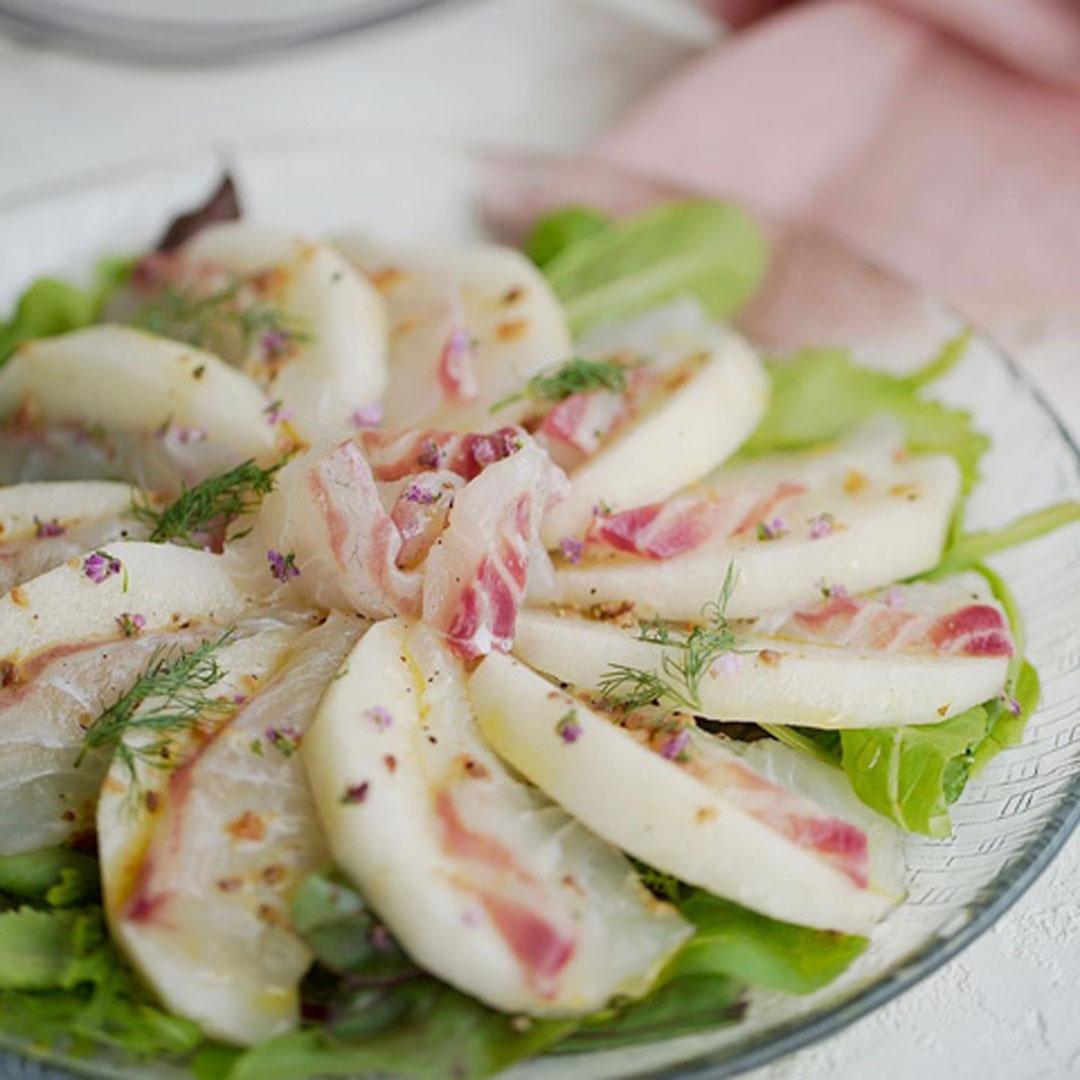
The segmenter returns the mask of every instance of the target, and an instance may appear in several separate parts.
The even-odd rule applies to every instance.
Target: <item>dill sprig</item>
[[[132,505],[137,518],[153,526],[149,538],[153,542],[179,541],[190,546],[203,546],[201,541],[239,517],[257,511],[264,497],[274,489],[276,474],[286,462],[284,458],[268,468],[263,468],[250,459],[227,471],[211,477],[190,488],[185,488],[172,503],[159,512],[136,500]],[[238,533],[229,539],[235,539],[245,533]]]
[[[702,608],[704,622],[687,632],[667,625],[658,618],[640,621],[637,640],[661,646],[670,651],[663,653],[659,671],[651,671],[613,663],[600,680],[598,689],[609,704],[621,709],[630,710],[667,701],[677,707],[693,711],[700,708],[700,682],[720,655],[738,650],[738,640],[731,628],[725,614],[735,583],[734,565],[730,563],[718,598]]]
[[[132,324],[150,332],[222,354],[230,353],[237,340],[244,352],[258,339],[269,341],[276,352],[289,343],[304,341],[308,336],[283,311],[261,299],[247,300],[240,295],[247,280],[239,278],[217,291],[203,295],[196,291],[167,286],[144,304],[134,317]]]
[[[576,393],[604,389],[618,393],[625,391],[627,384],[626,365],[610,360],[591,360],[580,358],[572,358],[559,365],[540,372],[528,380],[523,389],[501,399],[493,404],[489,411],[493,413],[516,401],[526,398],[536,401],[558,402]]]
[[[138,761],[157,768],[171,767],[169,744],[171,735],[218,722],[236,709],[235,704],[212,696],[208,693],[225,675],[214,655],[231,640],[233,633],[230,629],[215,639],[207,641],[187,652],[177,647],[163,646],[153,653],[145,669],[128,690],[123,693],[87,727],[76,765],[92,750],[111,747],[134,779]],[[146,732],[146,740],[132,740],[126,737],[133,732]]]

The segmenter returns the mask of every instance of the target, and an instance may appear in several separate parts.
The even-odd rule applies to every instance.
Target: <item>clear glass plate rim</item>
[[[722,1080],[757,1069],[837,1033],[914,987],[964,951],[996,923],[1034,885],[1080,825],[1080,773],[1063,792],[1052,817],[1007,869],[1008,873],[995,878],[978,912],[960,930],[935,938],[846,1000],[774,1028],[760,1045],[727,1049],[668,1065],[625,1074],[628,1080]],[[341,149],[341,140],[382,144],[382,148],[401,152],[457,154],[475,160],[514,160],[553,164],[572,160],[625,174],[678,193],[679,188],[668,179],[625,169],[586,155],[569,156],[523,144],[457,138],[452,135],[416,135],[393,130],[354,129],[334,132],[281,132],[219,140],[167,154],[146,155],[133,162],[59,177],[31,190],[22,190],[0,197],[0,219],[50,201],[70,197],[156,174],[168,168],[216,163],[227,169],[233,156]],[[990,334],[978,326],[975,331],[991,348],[997,361],[1048,418],[1080,469],[1080,445],[1035,381]],[[904,288],[962,319],[961,313],[921,287],[822,230],[796,223],[793,227],[806,236],[821,236],[852,254],[861,265],[901,284]],[[59,1066],[77,1075],[105,1075],[82,1072],[78,1061],[49,1053],[31,1055],[22,1050],[22,1057]],[[769,220],[784,225],[774,214]],[[687,195],[700,194],[684,188]]]

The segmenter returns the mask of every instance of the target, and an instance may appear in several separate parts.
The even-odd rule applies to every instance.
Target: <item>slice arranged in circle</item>
[[[524,411],[523,405],[513,405],[492,414],[492,405],[515,392],[535,373],[571,355],[572,344],[564,311],[542,274],[518,251],[493,245],[395,252],[379,249],[361,238],[342,238],[341,246],[370,279],[386,301],[389,319],[390,353],[389,379],[384,400],[384,421],[389,428],[425,426],[464,432],[484,429],[495,423],[515,424]]]
[[[250,1046],[296,1026],[299,1020],[299,983],[313,957],[289,925],[288,896],[303,876],[330,861],[299,754],[309,723],[328,682],[366,625],[360,618],[337,613],[315,627],[309,617],[281,614],[252,618],[237,626],[234,637],[209,653],[208,666],[190,672],[189,693],[202,681],[209,705],[186,726],[162,733],[145,725],[162,702],[150,697],[134,715],[104,783],[97,816],[106,912],[114,938],[170,1011],[196,1021],[209,1036]]]
[[[122,693],[158,648],[171,642],[194,644],[217,635],[249,610],[250,602],[225,574],[219,558],[196,550],[146,543],[117,543],[68,562],[9,591],[0,601],[0,814],[0,853],[26,851],[75,838],[91,827],[98,789],[109,760],[105,751],[84,752],[87,725]]]
[[[261,390],[249,378],[206,351],[126,327],[103,325],[21,345],[0,373],[0,473],[6,480],[71,479],[120,475],[151,491],[171,492],[250,458],[269,464],[285,446]]]
[[[511,657],[492,653],[469,678],[469,692],[482,733],[501,756],[594,833],[639,859],[684,881],[777,919],[813,927],[866,934],[895,900],[870,886],[868,836],[860,829],[764,778],[741,761],[721,740],[698,729],[688,717],[636,712],[616,720],[587,706]]]
[[[549,405],[536,431],[537,440],[568,473],[571,483],[569,494],[549,511],[544,521],[543,541],[552,549],[584,537],[598,509],[615,514],[660,501],[704,477],[744,443],[763,415],[768,397],[768,379],[763,366],[749,344],[735,332],[710,322],[697,304],[687,301],[655,310],[619,326],[600,329],[578,343],[577,352],[597,364],[593,378],[607,367],[615,385],[574,392]]]
[[[940,722],[1002,694],[1014,648],[1006,618],[979,575],[971,574],[944,582],[896,586],[871,596],[853,597],[841,590],[805,608],[772,613],[747,623],[731,623],[735,648],[716,657],[697,684],[697,714],[711,719],[788,724],[824,728],[879,727]],[[630,612],[607,620],[528,608],[519,613],[514,652],[530,665],[586,691],[600,691],[622,667],[668,679],[667,669],[683,660],[686,648],[642,639],[643,629]],[[684,625],[666,627],[668,638],[685,645],[688,633]],[[646,633],[656,639],[656,627]]]
[[[302,439],[312,444],[341,436],[354,427],[354,413],[379,401],[386,385],[387,322],[382,299],[364,277],[333,247],[255,224],[231,222],[202,229],[177,255],[149,256],[148,276],[160,278],[159,290],[178,287],[169,280],[178,279],[182,296],[226,298],[216,321],[205,326],[206,348],[222,340],[221,350],[259,384]],[[161,302],[150,289],[150,314]]]
[[[145,539],[150,529],[133,512],[136,500],[155,509],[159,500],[126,484],[106,481],[56,481],[52,482],[16,484],[0,488],[0,591],[5,592],[13,586],[44,573],[68,559],[116,541]]]
[[[574,1015],[596,1011],[616,995],[639,996],[691,930],[675,910],[645,892],[628,861],[511,775],[485,744],[475,726],[466,693],[463,669],[430,628],[394,620],[379,623],[361,640],[330,687],[302,750],[333,855],[404,949],[421,967],[499,1010],[537,1015]]]
[[[580,606],[634,600],[637,612],[675,620],[697,620],[705,602],[717,596],[731,567],[737,579],[727,615],[746,619],[773,610],[813,605],[824,589],[840,584],[852,593],[863,592],[928,570],[939,562],[961,483],[957,461],[946,454],[908,455],[896,430],[873,423],[832,449],[806,455],[780,455],[718,470],[705,482],[661,503],[594,517],[584,548],[558,560],[555,587],[549,592],[534,591],[532,599]]]

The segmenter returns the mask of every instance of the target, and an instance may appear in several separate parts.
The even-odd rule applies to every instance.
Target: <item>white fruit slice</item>
[[[593,832],[640,859],[687,882],[778,919],[819,928],[866,933],[890,906],[890,898],[869,887],[867,836],[862,831],[762,777],[743,764],[721,741],[688,724],[673,734],[653,720],[654,726],[622,726],[589,708],[511,657],[495,653],[484,659],[469,680],[469,691],[481,730],[498,753]]]
[[[521,405],[509,406],[492,417],[490,406],[518,390],[535,372],[569,358],[572,346],[565,314],[548,284],[532,263],[517,251],[492,245],[388,253],[358,239],[345,237],[340,242],[347,254],[367,274],[387,302],[390,330],[390,377],[384,401],[384,421],[389,428],[417,426],[441,427],[457,431],[484,430],[496,423],[515,424],[526,408]]]
[[[998,696],[1004,688],[1012,645],[1006,619],[977,574],[946,583],[891,587],[888,594],[859,598],[835,594],[806,609],[771,614],[751,623],[732,623],[739,650],[715,662],[699,684],[700,714],[711,719],[789,724],[823,728],[875,727],[936,723]],[[638,620],[628,617],[604,621],[573,614],[526,609],[519,614],[515,653],[532,666],[585,690],[596,691],[613,664],[660,674],[664,665],[680,659],[678,650],[639,640]]]
[[[102,426],[106,431],[154,433],[171,423],[199,433],[204,440],[232,448],[240,457],[271,458],[274,453],[274,430],[266,416],[267,399],[251,380],[210,353],[130,328],[104,325],[23,344],[0,373],[0,417],[11,418],[21,409],[46,425]]]
[[[674,909],[653,899],[642,887],[628,862],[508,773],[477,733],[466,696],[463,669],[429,628],[393,621],[378,623],[357,646],[326,696],[302,751],[334,857],[412,958],[431,973],[500,1010],[540,1015],[567,1015],[595,1011],[615,995],[639,996],[690,930]]]
[[[84,743],[85,725],[118,698],[164,640],[197,642],[243,615],[249,603],[224,573],[220,558],[200,551],[158,544],[116,543],[103,550],[101,561],[72,560],[10,591],[0,601],[0,802],[0,852],[23,851],[62,841],[86,829],[91,822],[98,787],[109,760],[101,753],[90,753],[77,768],[75,762]]]
[[[255,341],[243,369],[264,387],[270,399],[280,399],[291,414],[290,422],[300,436],[312,443],[339,436],[351,429],[353,412],[378,400],[386,387],[386,312],[377,291],[334,248],[245,222],[220,224],[203,230],[182,249],[185,256],[221,267],[240,276],[262,275],[261,300],[281,312],[287,326],[299,332],[281,347]]]
[[[224,676],[212,689],[213,695],[241,699],[235,712],[207,735],[177,734],[168,741],[173,769],[163,770],[136,761],[132,770],[118,754],[104,783],[97,815],[106,913],[114,939],[171,1012],[196,1021],[209,1036],[248,1046],[295,1027],[299,1019],[298,983],[312,960],[309,950],[289,928],[288,895],[304,875],[327,864],[329,857],[298,751],[324,688],[366,624],[357,618],[336,614],[315,628],[303,617],[268,616],[241,624],[236,641],[213,654]],[[134,731],[125,739],[129,748],[141,745]]]
[[[598,504],[619,511],[660,501],[700,479],[731,455],[754,430],[766,408],[769,384],[763,366],[747,342],[735,332],[710,323],[695,304],[688,302],[653,311],[597,336],[591,344],[586,337],[577,351],[597,359],[628,352],[648,359],[638,373],[648,377],[656,367],[655,383],[639,407],[592,455],[570,471],[571,489],[568,497],[551,508],[543,523],[543,540],[549,548],[557,548],[564,537],[580,539],[588,529]],[[556,406],[552,416],[587,398],[619,396],[602,390],[573,396]]]
[[[718,471],[703,484],[661,504],[596,518],[582,558],[558,562],[555,588],[549,593],[534,593],[532,599],[588,606],[597,603],[633,601],[638,612],[679,620],[699,618],[703,605],[718,595],[730,566],[737,577],[727,614],[735,618],[753,617],[769,610],[808,605],[820,596],[822,585],[842,585],[855,594],[926,571],[939,560],[960,486],[959,469],[953,457],[942,455],[907,456],[892,435],[864,432],[834,449],[814,455],[784,455]]]
[[[15,585],[46,572],[69,558],[119,540],[141,540],[149,533],[149,527],[134,515],[132,508],[136,498],[152,505],[156,500],[126,484],[103,481],[63,482],[17,484],[0,488],[0,590],[5,591]]]

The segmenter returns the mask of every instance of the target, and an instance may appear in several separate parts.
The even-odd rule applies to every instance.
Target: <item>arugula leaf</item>
[[[41,901],[55,907],[68,906],[96,896],[99,886],[98,863],[92,856],[64,847],[52,847],[18,854],[0,856],[0,894],[6,894],[30,900]]]
[[[933,360],[908,376],[898,376],[858,366],[845,349],[806,349],[787,359],[766,361],[772,384],[769,408],[758,427],[739,454],[744,459],[781,451],[806,449],[840,437],[869,417],[882,411],[894,413],[902,425],[912,451],[951,453],[961,466],[965,490],[969,490],[978,476],[978,464],[990,441],[973,427],[969,413],[920,396],[921,387],[949,371],[962,357],[969,335],[964,334],[947,342]]]
[[[134,263],[133,259],[110,257],[98,263],[91,286],[85,289],[55,278],[43,277],[32,282],[19,298],[9,321],[0,324],[0,366],[7,361],[18,345],[27,340],[50,337],[90,325],[98,321],[105,302],[112,293],[127,281]]]
[[[907,830],[938,838],[947,837],[952,829],[947,805],[958,797],[966,779],[963,761],[986,735],[988,728],[987,709],[978,706],[938,724],[865,729],[846,729],[841,734],[843,767],[855,792],[861,800]]]
[[[683,295],[694,295],[714,316],[727,316],[738,310],[752,295],[763,277],[767,259],[766,243],[758,226],[747,213],[733,205],[707,200],[691,200],[656,206],[598,229],[579,231],[577,238],[565,244],[541,267],[557,295],[563,302],[575,334],[598,322],[623,317]]]
[[[979,565],[986,556],[1042,536],[1080,519],[1080,502],[1066,501],[1034,512],[1016,519],[1000,529],[965,533],[959,530],[951,540],[938,566],[920,576],[924,579],[935,580],[969,569],[978,569],[985,574],[985,568]]]
[[[613,224],[613,218],[594,208],[583,205],[570,204],[542,216],[536,220],[523,246],[524,253],[538,266],[542,268],[564,250],[575,242],[605,230]]]
[[[679,905],[683,915],[697,927],[697,932],[675,958],[673,970],[677,976],[726,974],[746,984],[790,994],[809,994],[826,985],[843,972],[867,947],[867,938],[831,931],[817,930],[778,921],[696,889],[691,896]]]

